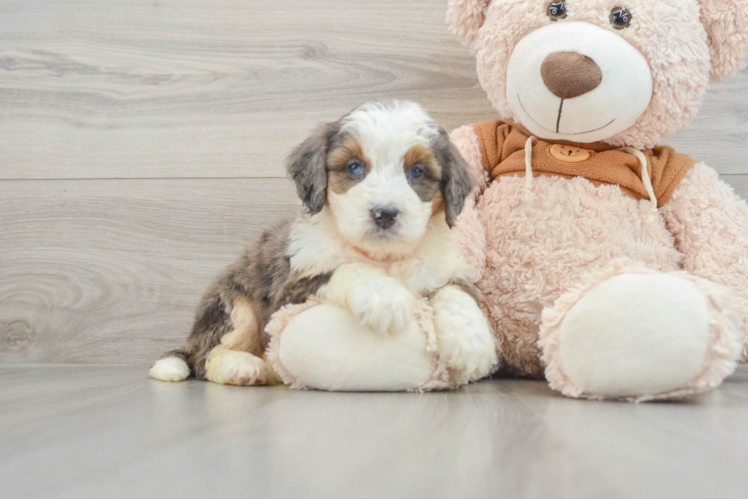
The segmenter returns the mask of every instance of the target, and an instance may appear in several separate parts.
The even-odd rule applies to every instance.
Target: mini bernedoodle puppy
[[[498,362],[493,337],[468,284],[471,269],[461,256],[457,230],[451,229],[474,182],[466,164],[445,133],[415,102],[366,103],[339,120],[320,127],[289,156],[287,169],[307,210],[293,221],[285,222],[264,233],[237,262],[230,266],[202,299],[185,349],[168,352],[149,370],[153,378],[166,381],[182,381],[190,375],[222,384],[255,385],[274,383],[275,375],[262,358],[269,340],[264,330],[272,314],[284,305],[304,302],[311,295],[350,311],[363,324],[384,335],[395,334],[407,327],[413,316],[415,300],[427,297],[434,310],[439,354],[468,381],[487,376]]]

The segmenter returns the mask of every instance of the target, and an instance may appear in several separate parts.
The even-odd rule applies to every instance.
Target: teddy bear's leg
[[[429,350],[426,336],[416,321],[411,321],[405,329],[395,334],[383,335],[367,325],[363,325],[355,315],[346,309],[326,303],[298,312],[291,310],[281,312],[267,328],[272,337],[268,357],[285,382],[293,386],[336,391],[400,391],[422,387],[432,378],[435,364],[435,354]]]
[[[552,388],[568,396],[636,400],[673,399],[705,391],[719,385],[725,377],[732,373],[741,354],[743,335],[741,327],[742,315],[730,291],[726,288],[682,272],[665,274],[641,268],[613,263],[611,268],[592,277],[588,282],[559,298],[554,306],[544,312],[540,333],[547,378]]]

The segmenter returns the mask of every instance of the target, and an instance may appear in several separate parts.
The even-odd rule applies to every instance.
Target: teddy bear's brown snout
[[[558,52],[550,55],[546,58],[541,67],[541,75],[546,86],[553,94],[562,99],[569,99],[583,95],[590,92],[599,86],[602,81],[603,74],[600,68],[592,58],[576,52]]]

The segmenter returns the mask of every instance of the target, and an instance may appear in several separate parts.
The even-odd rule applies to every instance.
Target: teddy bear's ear
[[[743,66],[743,61],[748,54],[748,2],[744,0],[699,0],[701,11],[701,21],[705,27],[708,35],[712,66],[711,78],[716,81],[733,75]]]
[[[447,18],[451,31],[466,47],[470,48],[477,38],[478,32],[485,20],[485,12],[491,0],[449,0]]]

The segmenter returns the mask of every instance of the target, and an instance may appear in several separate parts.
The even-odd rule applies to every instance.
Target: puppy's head
[[[473,180],[466,164],[444,130],[436,125],[419,105],[409,102],[386,104],[372,102],[364,104],[336,122],[326,124],[318,129],[290,155],[287,166],[289,174],[294,180],[300,197],[310,212],[315,214],[325,209],[330,211],[342,236],[350,243],[375,255],[403,254],[413,249],[423,237],[430,223],[441,218],[451,227],[462,209],[466,197],[472,188]]]

